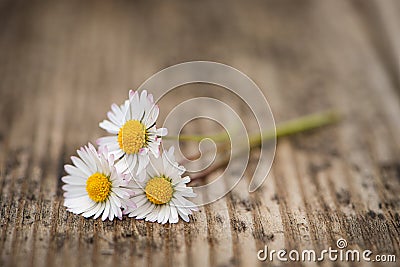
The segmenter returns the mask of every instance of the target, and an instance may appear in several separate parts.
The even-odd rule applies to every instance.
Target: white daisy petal
[[[149,172],[153,172],[157,174],[152,176],[162,176],[160,175],[164,174],[164,168],[163,161],[161,157],[158,158],[152,158],[149,164],[149,170],[151,167],[151,171]]]
[[[123,215],[128,214],[130,213],[137,208],[137,207],[136,203],[132,202],[134,201],[130,199],[124,199],[122,203],[123,214],[122,212]]]
[[[154,99],[152,94],[149,94],[148,97],[148,99],[150,103],[154,103]]]
[[[68,164],[64,166],[65,171],[72,176],[74,176],[82,178],[86,180],[87,178],[86,174],[82,171],[81,170],[74,166],[70,165],[69,166]]]
[[[138,206],[140,206],[144,204],[146,201],[147,203],[147,199],[145,195],[138,195],[140,196],[135,196],[132,198]]]
[[[66,184],[62,186],[62,189],[66,191],[75,191],[73,190],[84,188],[82,185],[74,185],[70,184]]]
[[[171,214],[169,220],[170,223],[177,223],[179,219],[178,214],[176,208],[177,207],[171,206],[170,205],[170,210]]]
[[[116,116],[113,112],[109,111],[107,114],[107,116],[111,122],[117,126],[122,126],[122,122],[119,117]]]
[[[168,222],[170,214],[170,208],[167,204],[165,207],[165,212],[164,221],[163,219],[162,224],[164,224]]]
[[[148,155],[152,154],[156,157],[160,155],[161,136],[165,136],[167,132],[166,128],[157,129],[155,124],[159,114],[159,109],[154,102],[153,96],[145,91],[139,92],[129,91],[129,98],[120,106],[113,104],[110,111],[106,114],[109,120],[104,120],[98,125],[102,128],[113,135],[100,138],[96,141],[102,151],[106,146],[110,154],[114,155],[115,160],[126,160],[130,163],[129,168],[123,169],[124,173],[137,167],[139,172],[146,167],[149,162]]]
[[[89,210],[88,210],[81,215],[84,216],[86,218],[87,218],[91,217],[97,213],[100,207],[100,205],[96,204]]]
[[[87,197],[85,194],[85,196],[73,198],[66,198],[64,201],[64,205],[68,207],[76,207],[78,206],[87,204],[88,205]]]
[[[119,130],[119,127],[111,122],[107,120],[103,120],[99,125],[101,129],[102,128],[108,132],[112,134],[118,134]]]
[[[185,222],[189,222],[189,218],[187,214],[183,213],[181,209],[177,209],[179,215]]]
[[[127,113],[129,113],[129,119],[140,120],[141,116],[142,112],[143,114],[143,109],[140,105],[139,93],[136,91],[137,92],[130,91],[129,94],[129,100],[127,100]]]
[[[156,206],[148,215],[145,220],[148,221],[149,221],[153,222],[157,220],[158,215],[160,208],[160,206]]]
[[[84,149],[80,149],[78,150],[77,151],[77,152],[79,156],[85,163],[89,168],[92,172],[94,169],[95,168],[91,168],[95,165],[95,162]]]
[[[121,117],[122,119],[124,114],[122,108],[123,110],[123,104],[121,107],[114,103],[111,107],[112,111],[114,114],[118,119],[118,120],[121,124],[122,127],[123,120],[122,122]]]
[[[113,188],[112,190],[119,198],[124,199],[129,198],[130,195],[128,194],[126,190],[124,190],[121,188]]]
[[[160,209],[158,213],[157,221],[158,223],[162,223],[163,219],[164,221],[164,217],[166,213],[165,209],[166,210],[165,206],[160,206]]]
[[[89,175],[90,175],[92,171],[89,168],[80,158],[73,156],[72,155],[71,159],[74,165],[81,170],[84,174]]]
[[[111,196],[109,200],[110,202],[110,211],[111,211],[109,215],[109,220],[112,220],[114,216],[115,217],[122,217],[118,215],[121,213],[122,215],[121,209],[117,207],[121,207],[121,205],[117,206],[117,204],[115,203],[113,198]],[[119,213],[118,211],[119,209]]]
[[[133,217],[147,221],[156,222],[163,224],[168,222],[171,223],[177,223],[180,218],[185,221],[189,221],[189,216],[192,212],[197,210],[196,206],[185,198],[196,196],[191,187],[185,186],[191,179],[187,176],[182,178],[180,172],[174,171],[174,167],[179,166],[175,161],[173,154],[173,148],[168,151],[164,151],[162,157],[158,158],[150,156],[150,162],[147,168],[142,170],[137,176],[146,175],[146,178],[142,180],[133,179],[129,181],[128,188],[132,189],[136,194],[132,199],[138,204],[136,209],[124,211],[129,217]],[[177,176],[172,179],[166,175],[168,172]]]
[[[75,191],[65,192],[63,195],[64,197],[73,198],[81,197],[86,195],[88,193],[84,190],[73,190]]]
[[[191,180],[189,176],[187,176],[181,179],[183,180],[181,182],[185,184],[189,183]]]
[[[110,212],[110,203],[111,202],[107,201],[105,203],[104,213],[103,211],[102,218],[101,217],[102,221],[105,221],[107,219]]]
[[[105,203],[103,202],[96,204],[100,206],[97,212],[94,217],[94,219],[96,219],[104,212],[105,204]]]
[[[180,194],[185,197],[195,197],[198,195],[196,194],[195,193],[190,191],[191,190],[183,190],[179,192],[181,193]],[[180,188],[181,190],[181,187]]]
[[[75,207],[73,212],[76,214],[80,214],[86,212],[90,210],[94,207],[95,204],[92,203],[91,205],[83,206],[84,205],[77,207]]]
[[[159,144],[158,144],[154,142],[150,143],[149,143],[148,147],[149,149],[156,158],[158,158],[160,154]]]
[[[97,139],[96,143],[100,146],[101,145],[108,145],[109,149],[111,147],[107,144],[116,143],[114,144],[118,145],[117,140],[117,136],[105,136],[107,137],[102,137]]]
[[[137,173],[136,174],[140,173],[141,172],[145,169],[148,164],[150,160],[149,156],[147,155],[140,155],[138,156],[139,160],[139,164],[137,169]]]
[[[73,185],[86,185],[86,179],[84,179],[81,177],[74,176],[68,175],[61,178],[64,183],[67,183]]]
[[[110,151],[110,153],[114,153],[113,154],[116,160],[117,159],[122,159],[125,154],[120,148],[117,149],[113,151]]]
[[[189,214],[191,213],[189,209],[186,208],[185,201],[183,200],[178,199],[177,196],[174,196],[174,197],[171,201],[173,205],[177,208],[178,212],[180,210],[185,214]]]
[[[146,118],[147,124],[149,126],[151,126],[155,124],[159,114],[159,110],[158,106],[154,105],[151,109]]]
[[[130,207],[134,206],[133,200],[128,199],[135,194],[131,189],[127,188],[128,182],[125,178],[125,175],[117,172],[114,165],[113,156],[105,149],[99,154],[94,146],[90,144],[82,148],[78,152],[79,157],[72,156],[71,159],[74,165],[65,165],[65,171],[69,174],[61,178],[65,184],[61,187],[64,191],[64,206],[66,206],[68,211],[78,214],[88,218],[93,216],[95,219],[101,216],[102,220],[112,220],[116,217],[122,219],[122,209],[125,204],[125,200],[129,202]]]
[[[157,128],[156,134],[157,132],[157,136],[165,136],[169,133],[168,132],[167,128],[159,128],[158,130]]]
[[[146,217],[155,207],[151,202],[144,202],[146,203],[141,206],[138,205],[138,209],[137,207],[136,210],[133,211],[131,215],[137,218],[138,219],[142,219]]]
[[[122,206],[121,201],[117,196],[115,193],[111,192],[110,195],[110,199],[112,199],[112,200],[115,204],[115,206],[120,207]]]
[[[152,160],[148,165],[147,169],[146,170],[148,176],[150,177],[161,176],[161,175],[157,168],[153,165],[153,164]]]

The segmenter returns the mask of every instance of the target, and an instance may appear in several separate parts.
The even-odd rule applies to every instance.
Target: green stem
[[[291,120],[281,123],[276,126],[276,138],[291,135],[310,130],[338,122],[340,118],[339,114],[332,110],[316,113],[300,117],[296,119]],[[262,139],[260,134],[254,134],[250,136],[249,141],[251,147],[258,146],[261,142],[263,140],[269,140],[273,138],[275,134],[275,131],[267,130],[263,132]]]
[[[336,111],[330,110],[319,113],[312,114],[304,116],[285,122],[281,123],[276,126],[276,139],[277,138],[294,134],[306,131],[317,128],[334,123],[339,121],[340,117]],[[194,141],[199,142],[204,139],[207,138],[211,139],[216,142],[225,142],[229,141],[229,136],[226,132],[222,132],[214,135],[191,135],[167,136],[162,138],[170,140],[189,141]],[[262,134],[262,139],[260,134],[256,134],[250,135],[249,140],[250,146],[253,147],[257,146],[264,140],[269,140],[275,137],[275,131],[271,130],[265,130]]]
[[[276,128],[276,136],[277,138],[294,134],[310,130],[327,125],[337,122],[341,119],[337,112],[333,111],[324,111],[326,112],[312,114],[282,123],[278,124]],[[191,176],[192,181],[194,180],[201,179],[205,177],[209,174],[222,167],[229,163],[230,156],[225,156],[214,165],[199,173]],[[262,138],[260,134],[254,134],[250,136],[249,141],[250,147],[253,148],[257,147],[261,145],[262,141],[272,139],[275,135],[275,131],[267,130],[262,133]],[[229,144],[225,143],[219,146],[220,149],[229,149]],[[200,154],[192,156],[196,158],[200,156]]]
[[[204,139],[209,138],[207,139],[211,139],[216,142],[224,142],[230,139],[227,133],[226,132],[222,132],[217,134],[211,135],[189,135],[169,136],[164,136],[163,139],[170,140],[178,140],[179,138],[179,141],[192,141],[199,142]]]

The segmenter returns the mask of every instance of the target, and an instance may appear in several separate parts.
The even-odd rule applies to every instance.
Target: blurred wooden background
[[[0,266],[195,266],[258,266],[257,251],[267,245],[272,249],[324,249],[335,244],[337,238],[346,238],[350,248],[369,249],[375,253],[399,255],[400,236],[400,2],[396,0],[363,0],[221,1],[33,1],[1,0],[0,8]],[[63,174],[63,166],[78,147],[105,134],[96,126],[104,117],[112,102],[121,103],[127,95],[128,89],[137,87],[149,76],[170,65],[191,60],[211,60],[231,65],[250,76],[263,90],[269,101],[277,122],[329,108],[337,108],[345,117],[340,124],[279,140],[273,169],[261,190],[249,195],[246,191],[246,180],[225,198],[215,203],[201,208],[191,222],[164,226],[131,219],[109,222],[84,218],[67,213],[64,209],[60,178]]]

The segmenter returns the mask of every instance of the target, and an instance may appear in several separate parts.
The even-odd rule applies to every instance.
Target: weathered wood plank
[[[341,1],[252,1],[248,3],[238,1],[172,2],[155,1],[153,5],[143,2],[82,1],[2,1],[0,5],[0,198],[0,266],[104,266],[115,264],[122,266],[249,266],[262,265],[257,259],[257,251],[267,245],[271,249],[325,249],[341,237],[347,240],[350,248],[371,249],[376,253],[399,254],[400,250],[400,150],[399,41],[398,28],[400,8],[396,0]],[[254,150],[245,178],[232,192],[218,202],[202,207],[190,223],[163,226],[126,218],[122,221],[106,222],[81,218],[65,211],[59,177],[63,175],[63,166],[78,147],[104,134],[97,126],[112,102],[120,103],[126,96],[128,89],[138,87],[147,77],[166,66],[194,59],[213,60],[229,64],[243,71],[256,81],[267,97],[278,122],[327,108],[337,108],[344,118],[339,124],[279,141],[275,161],[270,175],[260,190],[247,194],[248,179],[252,174],[258,151]],[[198,92],[177,93],[161,109],[161,120],[177,102],[195,95],[211,95],[235,107],[251,129],[255,124],[242,102],[214,88],[205,86]],[[194,122],[187,130],[200,134],[218,130],[207,124]],[[188,155],[197,150],[197,144],[184,144],[183,149]]]

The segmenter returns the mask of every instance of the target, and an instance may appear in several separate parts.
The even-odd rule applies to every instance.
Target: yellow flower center
[[[149,201],[157,205],[168,203],[172,198],[173,194],[173,189],[172,184],[170,180],[164,177],[153,177],[153,178],[149,180],[145,188],[145,192],[147,197]]]
[[[88,194],[88,195],[93,201],[97,202],[101,202],[105,201],[109,197],[111,190],[111,185],[112,185],[108,177],[103,174],[96,172],[87,179],[86,184],[86,190]]]
[[[129,120],[121,127],[118,136],[118,142],[120,147],[125,153],[130,154],[134,154],[138,153],[141,148],[145,147],[147,139],[146,127],[140,121],[136,120]]]

